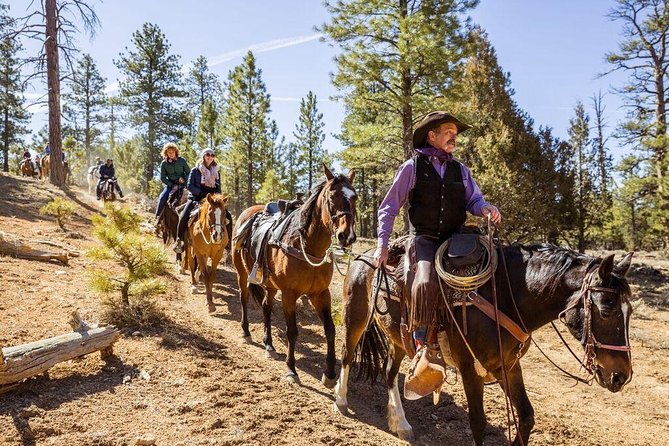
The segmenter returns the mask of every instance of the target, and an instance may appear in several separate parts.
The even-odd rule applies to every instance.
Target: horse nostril
[[[611,381],[612,385],[616,388],[619,388],[623,386],[626,380],[626,377],[621,373],[612,373],[611,377]]]
[[[349,239],[349,245],[355,243],[357,239],[357,238],[356,234],[352,234],[352,235]]]
[[[340,243],[340,244],[344,245],[346,241],[346,237],[344,233],[343,232],[339,232],[337,235],[337,238]]]

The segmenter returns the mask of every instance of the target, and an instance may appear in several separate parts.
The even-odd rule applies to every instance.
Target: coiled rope
[[[497,253],[495,249],[491,251],[488,236],[480,235],[479,240],[487,253],[484,257],[484,261],[480,268],[478,273],[471,276],[460,276],[449,273],[444,267],[443,257],[448,248],[449,240],[446,240],[438,249],[435,256],[435,266],[438,276],[445,281],[448,286],[459,291],[471,291],[477,289],[488,282],[497,266]]]

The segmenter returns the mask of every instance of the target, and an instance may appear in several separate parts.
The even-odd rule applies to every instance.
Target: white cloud
[[[324,35],[321,33],[317,33],[312,35],[291,37],[282,39],[278,39],[251,45],[247,47],[237,49],[215,56],[208,58],[208,67],[216,66],[243,56],[249,51],[256,53],[262,53],[306,43],[320,38]]]

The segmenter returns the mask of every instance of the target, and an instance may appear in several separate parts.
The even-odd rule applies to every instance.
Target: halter
[[[614,294],[618,294],[618,290],[612,288],[595,286],[591,285],[597,272],[598,265],[594,265],[589,267],[583,282],[578,298],[573,300],[558,316],[561,322],[565,323],[566,312],[574,308],[581,302],[583,303],[584,313],[584,323],[582,339],[580,340],[585,352],[584,359],[581,363],[583,367],[589,374],[594,375],[595,370],[596,350],[597,348],[615,351],[627,352],[631,362],[631,348],[629,344],[629,334],[625,325],[625,345],[613,345],[601,343],[596,339],[592,330],[592,291]],[[630,376],[625,384],[631,380],[631,373]]]
[[[327,196],[327,190],[324,186],[323,190],[322,201],[322,207],[327,210],[328,213],[329,225],[327,225],[330,235],[330,243],[323,257],[320,261],[314,262],[309,259],[305,249],[303,236],[299,232],[300,245],[303,259],[310,265],[314,267],[318,267],[328,262],[333,255],[336,229],[335,223],[339,217],[349,215],[354,217],[354,213],[351,211],[344,211],[338,210],[333,213],[332,206],[332,201]]]
[[[207,237],[205,236],[204,232],[202,232],[202,236],[205,243],[205,244],[210,245],[214,244],[218,245],[222,244],[223,240],[221,236],[221,241],[217,242],[213,241],[213,239],[212,232],[213,234],[212,228],[220,227],[221,228],[220,232],[223,233],[223,229],[226,225],[219,223],[214,223],[209,225],[208,224],[209,234],[209,241],[207,241]],[[224,220],[227,220],[226,214],[224,208],[222,210],[222,215]]]

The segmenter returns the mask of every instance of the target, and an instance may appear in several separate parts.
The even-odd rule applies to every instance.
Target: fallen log
[[[19,382],[29,377],[43,373],[56,364],[65,361],[75,359],[88,354],[100,351],[103,359],[112,354],[112,346],[120,336],[120,332],[114,327],[91,327],[84,323],[80,325],[80,330],[50,338],[26,344],[0,349],[0,393]]]
[[[0,254],[7,255],[30,260],[36,260],[45,261],[56,260],[68,266],[68,252],[62,252],[58,253],[49,251],[44,251],[30,247],[15,235],[0,231]]]

